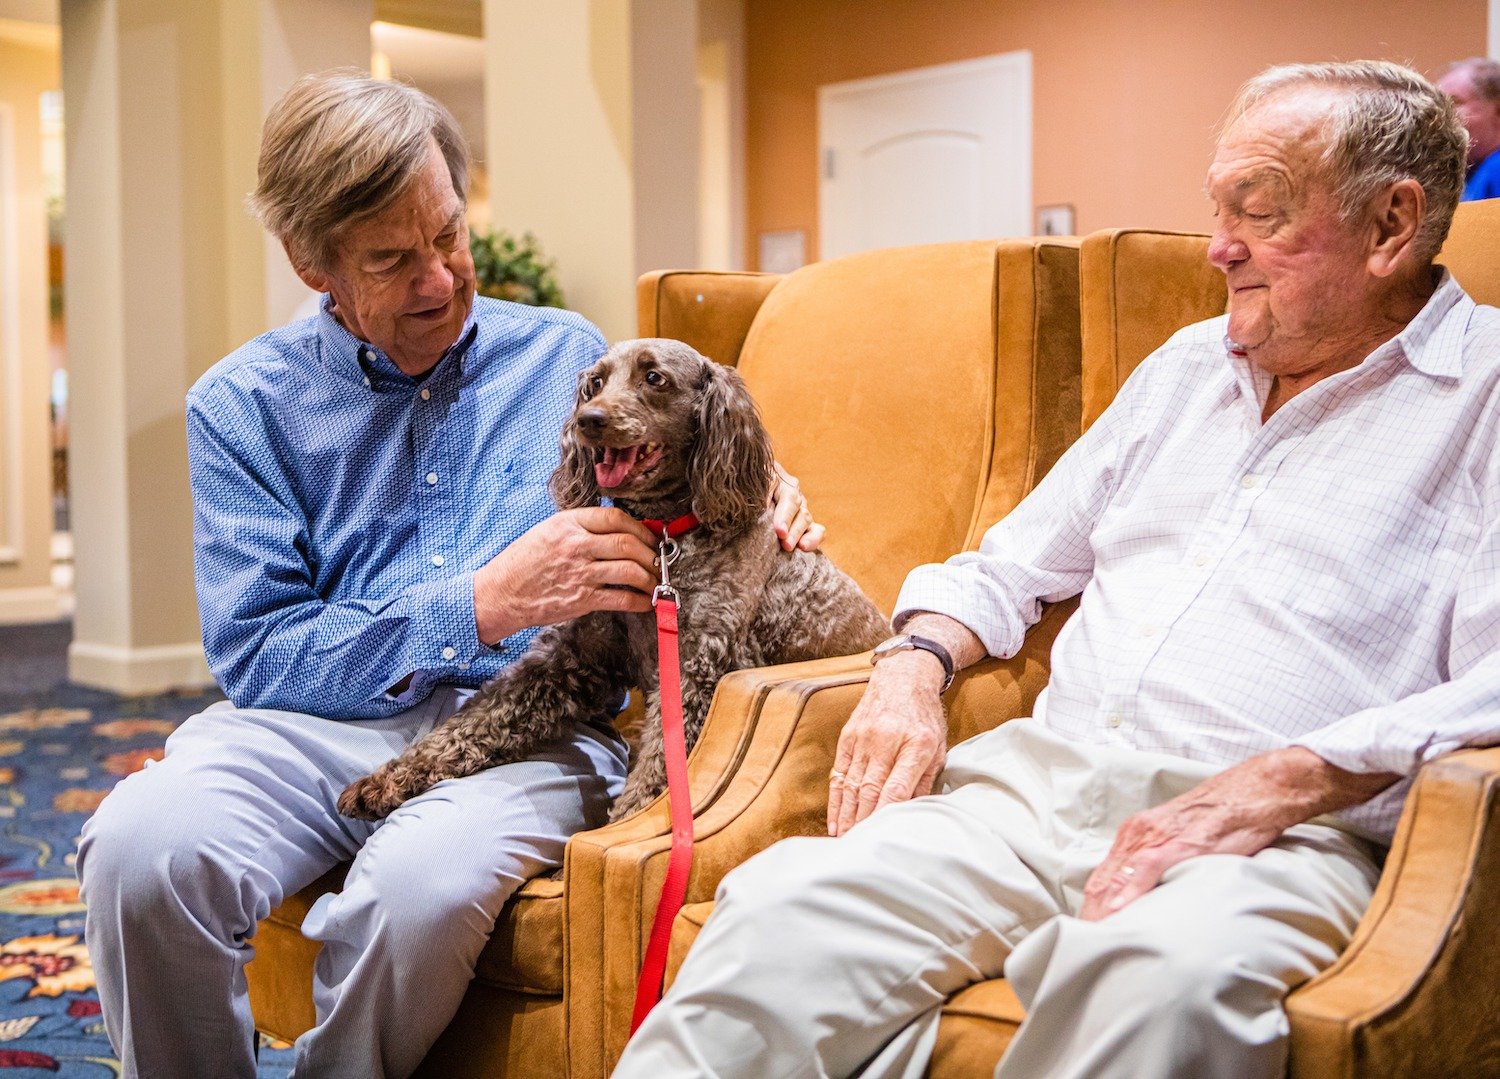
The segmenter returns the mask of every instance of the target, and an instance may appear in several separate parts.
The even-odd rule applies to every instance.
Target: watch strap
[[[952,684],[955,674],[955,664],[951,655],[943,645],[932,639],[913,634],[899,634],[877,647],[873,661],[877,662],[881,658],[894,652],[915,649],[927,651],[938,659],[944,671],[944,680],[940,691],[946,691]],[[886,648],[888,644],[896,647]]]

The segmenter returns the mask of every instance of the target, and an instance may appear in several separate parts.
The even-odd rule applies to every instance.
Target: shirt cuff
[[[481,654],[491,651],[478,640],[473,597],[473,573],[464,573],[455,576],[414,586],[409,593],[412,623],[416,631],[413,635],[415,648],[411,660],[415,672],[413,689],[423,673],[437,675],[447,671],[465,671]]]
[[[1456,738],[1440,738],[1436,732],[1427,732],[1427,737],[1419,741],[1399,729],[1385,708],[1371,708],[1351,715],[1326,727],[1306,733],[1290,742],[1314,753],[1333,766],[1358,774],[1388,773],[1410,777],[1426,762],[1464,746],[1463,740]]]
[[[1017,652],[1027,627],[1017,617],[995,609],[982,582],[970,579],[973,571],[951,564],[920,565],[909,574],[898,596],[892,623],[899,630],[910,617],[923,612],[941,614],[960,622],[979,638],[990,656],[1006,658]]]

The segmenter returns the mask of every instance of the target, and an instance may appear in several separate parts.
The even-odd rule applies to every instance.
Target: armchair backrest
[[[1182,327],[1223,313],[1228,298],[1222,273],[1207,262],[1208,235],[1139,229],[1120,229],[1094,233],[1083,240],[1080,253],[1081,325],[1083,360],[1082,424],[1085,429],[1101,414],[1125,379],[1146,356]],[[1500,305],[1500,199],[1460,204],[1439,259],[1477,302]]]
[[[881,250],[814,264],[781,278],[760,305],[737,362],[771,432],[779,459],[800,479],[819,520],[828,526],[825,550],[888,612],[909,569],[976,544],[985,527],[1015,505],[1078,434],[1079,394],[1077,241],[1019,240],[953,243]]]
[[[1500,198],[1459,204],[1447,239],[1437,261],[1447,266],[1459,282],[1477,303],[1500,306]]]

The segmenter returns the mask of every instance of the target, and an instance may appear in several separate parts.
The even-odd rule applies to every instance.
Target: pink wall
[[[757,235],[764,230],[803,229],[808,234],[810,259],[817,257],[817,88],[824,84],[1021,49],[1033,53],[1034,142],[1033,195],[1036,204],[1073,203],[1079,233],[1122,225],[1206,231],[1210,219],[1201,187],[1217,124],[1241,82],[1271,63],[1387,57],[1435,76],[1450,62],[1486,50],[1486,0],[1348,0],[1320,3],[1303,0],[1258,0],[1253,4],[1184,0],[747,0],[747,256],[753,266]]]

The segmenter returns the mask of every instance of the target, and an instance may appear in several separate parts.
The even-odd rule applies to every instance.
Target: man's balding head
[[[1231,109],[1225,131],[1247,113],[1291,92],[1320,94],[1321,165],[1347,220],[1364,212],[1371,199],[1394,183],[1409,179],[1419,183],[1426,199],[1424,217],[1416,247],[1428,259],[1435,257],[1445,239],[1464,184],[1464,129],[1449,97],[1415,71],[1383,60],[1284,65],[1269,69],[1245,83]]]

